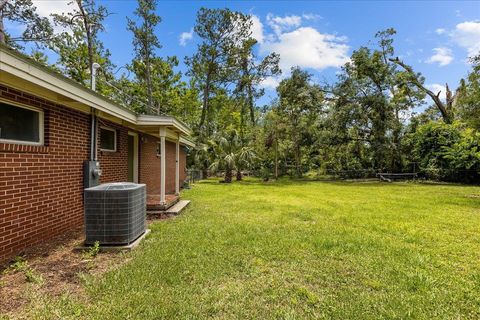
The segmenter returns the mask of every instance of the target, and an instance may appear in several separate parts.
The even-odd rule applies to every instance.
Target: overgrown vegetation
[[[122,319],[129,318],[160,319],[373,319],[478,319],[480,315],[480,252],[477,247],[480,240],[480,191],[479,187],[438,184],[394,183],[301,182],[281,179],[275,182],[263,183],[257,180],[247,180],[230,184],[219,184],[217,180],[201,182],[192,189],[184,191],[183,196],[192,200],[190,207],[175,219],[158,221],[150,225],[152,232],[137,250],[132,251],[127,264],[102,276],[90,279],[85,284],[87,299],[74,296],[64,296],[54,300],[44,296],[34,300],[25,317],[29,319]]]
[[[92,259],[96,257],[99,254],[100,250],[100,245],[99,241],[95,241],[93,245],[87,250],[85,250],[84,255],[84,257],[88,259]]]
[[[74,13],[54,16],[54,23],[66,30],[60,34],[54,34],[48,20],[38,17],[31,0],[16,1],[16,6],[5,0],[0,2],[0,17],[4,20],[26,23],[27,29],[21,37],[12,38],[0,23],[0,41],[21,49],[25,41],[39,45],[32,53],[32,57],[86,86],[90,83],[89,71],[93,62],[99,63],[98,92],[140,113],[175,115],[193,128],[197,148],[191,151],[190,166],[206,173],[212,169],[222,170],[229,176],[235,171],[252,170],[266,179],[283,175],[298,176],[311,172],[341,177],[368,177],[380,172],[417,172],[429,179],[478,183],[480,163],[479,137],[480,121],[480,54],[471,57],[472,70],[451,89],[447,83],[445,92],[432,92],[425,84],[425,78],[407,63],[398,58],[394,41],[396,31],[392,28],[377,32],[372,42],[355,50],[332,83],[315,83],[308,71],[294,67],[277,86],[277,98],[261,108],[255,103],[264,93],[260,83],[266,79],[280,74],[279,62],[281,57],[275,53],[262,57],[258,56],[257,40],[252,37],[252,16],[227,9],[202,8],[198,12],[194,30],[198,42],[197,49],[191,56],[185,58],[186,75],[176,71],[180,58],[159,56],[162,46],[156,34],[161,18],[157,13],[157,1],[140,0],[132,17],[127,17],[127,31],[133,33],[133,59],[124,69],[132,73],[116,73],[108,51],[98,37],[104,31],[103,24],[110,12],[94,0],[74,0]],[[52,65],[43,53],[46,47],[58,54],[58,60]],[[250,154],[242,161],[234,161],[233,153],[246,149]],[[418,115],[412,112],[416,109],[426,109]],[[231,140],[233,132],[238,136],[234,144]],[[229,141],[231,149],[227,153],[225,141]]]
[[[28,283],[41,284],[43,283],[43,279],[41,275],[37,273],[34,269],[32,269],[28,263],[29,262],[25,260],[21,257],[16,257],[15,260],[4,272],[19,272],[24,274],[25,275],[25,279]]]

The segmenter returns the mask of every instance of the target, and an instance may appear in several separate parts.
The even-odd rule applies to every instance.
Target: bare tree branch
[[[453,118],[451,114],[452,109],[453,99],[451,92],[446,84],[446,99],[447,103],[446,105],[441,101],[440,97],[441,90],[436,94],[430,90],[425,87],[418,79],[416,74],[411,67],[404,63],[398,57],[393,59],[391,57],[389,60],[394,63],[400,66],[408,72],[411,76],[410,81],[421,90],[431,97],[435,104],[439,110],[445,123],[452,123]]]

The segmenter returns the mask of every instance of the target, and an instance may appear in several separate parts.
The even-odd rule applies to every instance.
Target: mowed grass
[[[193,189],[182,192],[183,198],[192,200],[190,207],[177,218],[151,224],[152,233],[143,244],[129,255],[131,259],[127,264],[100,277],[86,282],[87,300],[69,296],[56,300],[40,299],[29,315],[33,318],[92,319],[292,319],[325,318],[348,319],[476,319],[480,318],[480,187],[402,183],[297,182],[285,180],[268,184],[253,180],[228,185],[211,180],[198,183]]]

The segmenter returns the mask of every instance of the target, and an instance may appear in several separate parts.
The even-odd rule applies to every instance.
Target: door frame
[[[138,133],[129,131],[128,134],[129,136],[133,136],[134,145],[133,148],[134,155],[133,156],[133,182],[138,184],[139,180],[139,137]]]

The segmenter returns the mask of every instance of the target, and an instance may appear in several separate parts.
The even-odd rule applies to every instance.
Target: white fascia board
[[[51,71],[47,71],[34,65],[29,60],[18,57],[7,49],[0,48],[0,69],[6,72],[56,93],[72,99],[91,107],[129,122],[135,123],[137,116],[134,112],[116,105],[110,101],[104,98],[100,95],[60,75],[56,75]]]
[[[179,137],[181,138],[179,140],[180,144],[188,146],[193,148],[194,146],[195,148],[195,143],[194,143],[191,141],[183,137]]]
[[[137,117],[137,124],[140,126],[172,126],[183,134],[190,135],[190,130],[186,126],[176,119],[172,117],[166,116],[139,115]]]
[[[137,123],[138,125],[151,126],[158,126],[156,125],[163,126],[173,126],[173,118],[165,116],[142,115],[141,115],[137,115]]]

